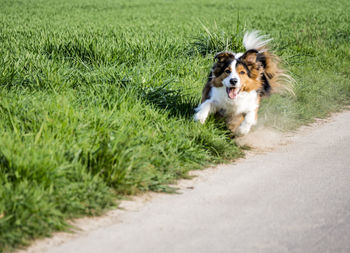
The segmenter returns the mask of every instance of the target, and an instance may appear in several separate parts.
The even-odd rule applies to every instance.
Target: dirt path
[[[74,253],[145,252],[159,253],[170,252],[269,252],[350,252],[350,112],[342,112],[327,120],[299,129],[297,133],[289,136],[282,136],[273,132],[259,131],[240,141],[257,145],[257,149],[232,165],[225,165],[199,172],[195,180],[184,180],[179,183],[182,194],[167,195],[163,194],[149,194],[132,201],[123,201],[124,210],[115,210],[100,218],[78,220],[77,225],[82,229],[77,234],[59,233],[52,238],[39,241],[25,252]]]

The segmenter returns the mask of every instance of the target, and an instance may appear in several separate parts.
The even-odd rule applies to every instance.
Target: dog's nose
[[[237,78],[231,78],[230,81],[229,81],[231,85],[235,86],[237,84],[238,80]]]

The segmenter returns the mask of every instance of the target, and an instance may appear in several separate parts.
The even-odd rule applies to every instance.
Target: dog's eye
[[[241,71],[240,74],[242,74],[242,75],[246,73],[243,71]]]
[[[230,74],[232,72],[228,69],[224,71],[226,72],[224,73]]]

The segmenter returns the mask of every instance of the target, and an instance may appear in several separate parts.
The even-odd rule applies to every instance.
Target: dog
[[[224,117],[228,128],[234,136],[246,135],[250,131],[251,127],[257,123],[258,111],[261,99],[282,88],[287,88],[287,84],[290,83],[291,78],[280,66],[280,61],[278,57],[269,50],[268,45],[271,39],[267,39],[267,36],[261,36],[257,30],[250,32],[246,32],[243,38],[243,45],[247,51],[243,53],[235,53],[228,51],[224,51],[215,55],[214,60],[215,62],[208,77],[208,80],[203,89],[201,103],[195,110],[194,120],[204,124],[209,115],[216,113]]]

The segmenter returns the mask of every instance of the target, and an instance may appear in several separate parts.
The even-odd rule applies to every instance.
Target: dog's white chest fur
[[[249,112],[255,111],[259,107],[258,100],[258,95],[255,90],[248,92],[241,91],[235,99],[230,99],[227,94],[225,87],[218,87],[220,88],[213,87],[211,90],[210,98],[217,108],[216,107],[217,111],[223,112],[225,114],[246,114]]]
[[[243,114],[245,115],[244,120],[236,131],[237,134],[246,134],[249,132],[252,125],[256,124],[256,112],[259,106],[258,95],[255,90],[248,92],[241,91],[234,100],[229,98],[225,87],[212,87],[210,94],[210,98],[203,102],[200,106],[196,108],[195,120],[199,121],[203,124],[210,113],[211,114],[217,112],[221,113],[223,116],[228,115],[236,115]]]

